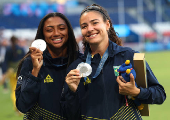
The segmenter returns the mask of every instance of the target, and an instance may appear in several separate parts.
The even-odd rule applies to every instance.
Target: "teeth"
[[[54,39],[54,41],[58,41],[62,39],[60,38],[58,39]]]
[[[95,34],[88,37],[93,37],[97,35],[98,34]]]

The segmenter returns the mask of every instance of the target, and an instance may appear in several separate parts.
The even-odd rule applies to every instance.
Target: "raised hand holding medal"
[[[41,39],[38,39],[34,41],[33,42],[31,45],[31,47],[35,47],[41,50],[42,51],[44,51],[46,48],[46,42],[45,41]]]
[[[36,40],[32,43],[30,49],[29,47],[30,51],[31,54],[30,54],[32,61],[33,67],[32,74],[37,77],[40,69],[43,63],[43,52],[46,48],[46,42],[45,41],[41,39],[38,39]]]
[[[80,72],[80,76],[85,77],[89,76],[90,75],[92,71],[92,67],[87,63],[81,62],[83,63],[78,64],[77,68],[75,69],[78,69]]]

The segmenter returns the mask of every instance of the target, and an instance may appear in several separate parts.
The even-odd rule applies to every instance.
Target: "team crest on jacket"
[[[86,85],[90,83],[91,83],[91,78],[90,80],[87,76],[86,81],[85,83],[84,81],[84,85]]]
[[[113,66],[114,71],[115,75],[115,76],[119,76],[119,72],[116,70],[119,69],[120,66]]]
[[[48,83],[53,82],[53,80],[49,74],[48,74],[46,78],[44,79],[44,83]]]

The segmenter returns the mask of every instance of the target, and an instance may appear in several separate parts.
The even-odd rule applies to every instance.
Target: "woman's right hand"
[[[40,69],[43,63],[43,52],[41,50],[34,47],[30,47],[29,49],[31,53],[31,57],[33,65],[32,74],[33,75],[36,77],[37,77]]]
[[[66,79],[67,80],[65,80],[68,85],[68,87],[69,87],[71,91],[76,92],[77,89],[80,82],[81,77],[79,73],[79,70],[75,69],[73,70],[72,70],[67,74]]]

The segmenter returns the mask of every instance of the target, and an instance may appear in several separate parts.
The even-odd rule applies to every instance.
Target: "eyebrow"
[[[92,22],[96,20],[100,21],[98,20],[100,19],[94,19],[89,22]]]
[[[61,24],[57,25],[57,27],[60,26],[64,25],[65,26],[67,25],[65,24]],[[47,25],[49,26],[45,26],[48,27],[55,27],[53,26]]]
[[[89,22],[93,22],[97,20],[98,21],[100,20],[98,19],[94,19]],[[80,24],[83,25],[87,23],[85,23]]]

